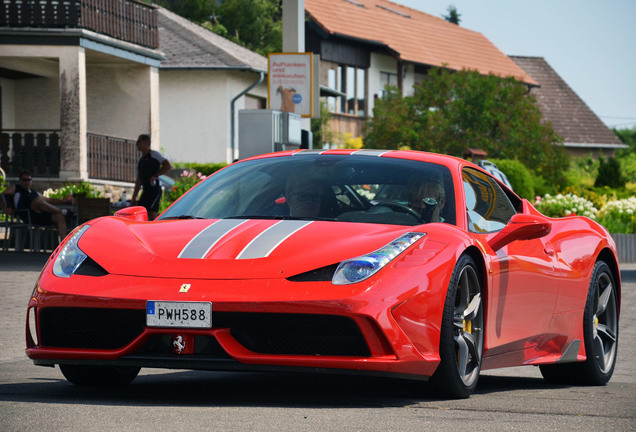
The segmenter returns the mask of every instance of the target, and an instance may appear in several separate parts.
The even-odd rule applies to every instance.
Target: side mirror
[[[522,214],[515,214],[504,228],[491,239],[488,243],[492,249],[496,251],[500,249],[504,246],[514,241],[521,240],[528,240],[542,237],[548,235],[551,230],[551,224],[547,218],[538,215]]]
[[[134,207],[129,207],[121,209],[114,213],[115,216],[121,217],[132,220],[137,221],[148,221],[148,216],[147,209],[142,206],[132,206]]]

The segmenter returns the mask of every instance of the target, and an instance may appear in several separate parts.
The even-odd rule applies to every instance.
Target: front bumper
[[[240,281],[197,281],[197,285],[210,284],[197,291],[191,290],[187,297],[177,295],[173,287],[182,285],[182,280],[137,278],[110,275],[99,278],[76,276],[73,284],[58,285],[60,279],[48,275],[41,279],[29,304],[27,332],[27,354],[37,365],[78,364],[134,366],[154,368],[215,370],[286,370],[325,371],[395,376],[424,380],[431,376],[439,363],[437,327],[430,322],[414,325],[423,302],[421,297],[414,302],[392,299],[386,293],[381,300],[368,298],[378,293],[378,289],[370,290],[366,287],[355,287],[347,299],[337,298],[343,289],[324,282],[293,283],[286,281],[257,281],[259,288],[253,288],[254,282]],[[147,327],[145,319],[146,299],[161,300],[213,301],[213,325],[212,329],[160,328]],[[263,287],[277,287],[276,295],[264,294]],[[114,287],[126,287],[128,298],[113,297],[123,289]],[[90,296],[82,295],[88,282],[93,284]],[[185,341],[185,349],[175,349],[177,340]],[[238,296],[252,301],[237,301]],[[309,293],[321,293],[319,299]],[[423,328],[428,330],[416,335]]]

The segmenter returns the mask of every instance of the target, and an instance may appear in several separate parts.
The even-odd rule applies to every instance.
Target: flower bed
[[[578,215],[587,217],[591,219],[596,219],[598,212],[593,203],[583,198],[571,193],[565,194],[558,194],[554,196],[547,194],[543,197],[536,197],[534,205],[540,212],[549,217],[561,217]]]

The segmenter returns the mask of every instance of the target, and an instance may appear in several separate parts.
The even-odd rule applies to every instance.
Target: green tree
[[[497,168],[503,172],[509,180],[512,187],[516,194],[523,198],[533,201],[535,197],[535,192],[533,180],[530,173],[524,165],[520,161],[511,159],[494,159],[490,158],[489,160],[497,165]]]
[[[210,18],[213,12],[213,2],[210,0],[157,0],[157,4],[166,8],[179,15],[199,24],[210,20]]]
[[[627,128],[620,129],[612,128],[613,131],[619,138],[623,143],[629,146],[629,149],[621,150],[621,155],[632,153],[636,153],[636,126],[628,130]]]
[[[282,52],[282,11],[278,0],[223,0],[214,6],[212,21],[203,25],[218,34],[227,38],[253,51],[265,56],[270,52]]]
[[[541,122],[541,113],[533,96],[528,94],[526,86],[513,78],[501,78],[494,75],[482,75],[475,71],[451,71],[444,69],[432,69],[424,80],[415,85],[413,96],[403,97],[395,88],[388,92],[388,96],[376,102],[373,117],[367,125],[366,148],[407,148],[461,156],[466,148],[478,148],[487,152],[489,157],[503,159],[517,159],[533,172],[556,184],[562,184],[569,161],[561,146],[562,138],[555,133],[551,125]]]
[[[158,4],[230,40],[251,50],[266,56],[270,52],[280,52],[282,48],[282,12],[279,0],[157,0]]]
[[[313,145],[314,148],[322,148],[324,143],[329,143],[333,141],[333,133],[329,126],[329,120],[331,119],[331,115],[325,103],[321,100],[320,105],[320,118],[312,118],[310,122],[312,135]]]
[[[460,16],[461,18],[461,14],[459,14],[455,6],[454,5],[450,5],[447,9],[448,15],[442,15],[443,18],[447,21],[454,24],[459,25],[461,21]]]
[[[621,166],[616,158],[610,157],[606,163],[604,157],[599,157],[599,166],[597,175],[594,186],[597,187],[609,186],[611,188],[621,188],[625,186],[625,180],[622,174]]]

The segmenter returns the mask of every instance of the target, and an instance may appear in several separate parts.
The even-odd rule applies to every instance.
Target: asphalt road
[[[272,431],[406,431],[417,430],[550,431],[554,430],[599,431],[636,431],[636,328],[630,320],[636,310],[636,265],[624,265],[622,269],[623,287],[618,363],[613,378],[606,387],[575,387],[548,385],[535,367],[513,368],[482,373],[476,393],[469,400],[450,401],[427,398],[415,398],[403,381],[345,376],[257,373],[230,373],[156,370],[144,369],[133,384],[123,389],[84,389],[67,384],[58,368],[35,367],[24,355],[24,326],[26,305],[38,274],[46,259],[44,255],[0,253],[0,329],[0,431],[54,430],[59,431],[127,431],[200,430],[229,431],[242,430]]]

